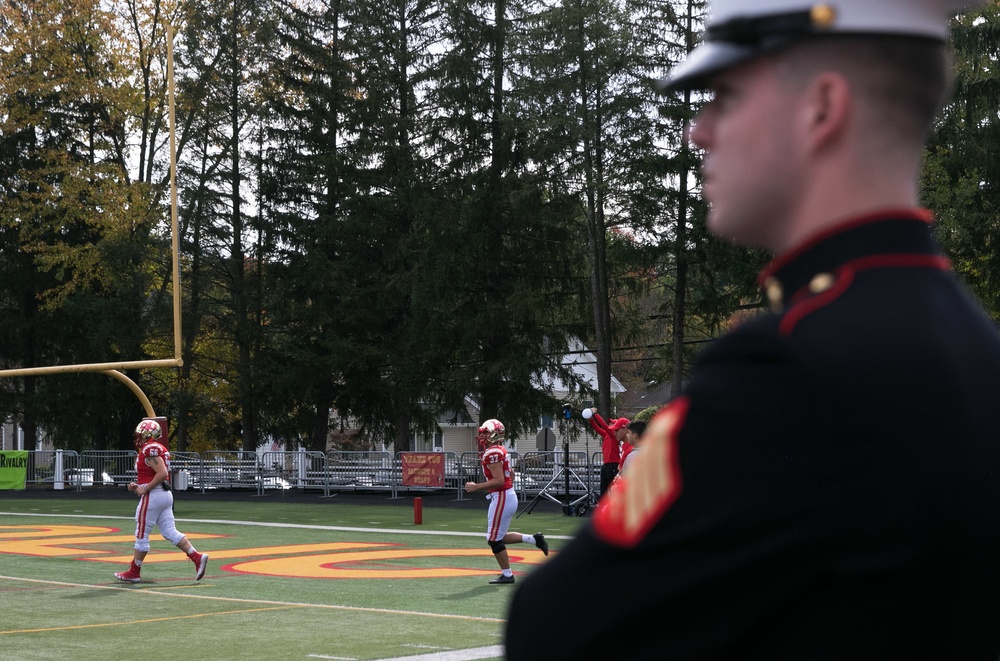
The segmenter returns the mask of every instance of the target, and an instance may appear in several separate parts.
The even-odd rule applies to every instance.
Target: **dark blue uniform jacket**
[[[635,460],[576,539],[522,581],[510,606],[505,642],[509,659],[796,659],[954,659],[1000,659],[1000,334],[955,277],[934,244],[927,213],[901,212],[861,218],[776,259],[761,278],[772,310],[742,324],[702,352],[686,390],[652,420]]]

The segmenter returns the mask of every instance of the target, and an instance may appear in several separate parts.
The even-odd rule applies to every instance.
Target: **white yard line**
[[[231,520],[197,519],[177,518],[177,522],[183,522],[285,528],[320,530],[348,532],[358,532],[408,534],[440,536],[454,536],[483,537],[483,532],[472,532],[402,529],[350,527],[313,525],[307,524],[291,524],[272,522],[258,522]],[[63,517],[91,519],[135,520],[130,516],[118,516],[42,513],[0,512],[0,516],[53,517]],[[553,539],[570,540],[570,536],[545,534],[546,539]]]
[[[494,646],[430,653],[421,655],[398,657],[377,660],[380,661],[472,661],[480,659],[502,657],[504,653],[504,648],[498,645]],[[340,661],[357,661],[350,657],[343,657],[318,654],[308,654],[308,658],[326,659]]]
[[[499,645],[485,647],[464,649],[410,656],[396,657],[388,659],[382,659],[378,661],[470,661],[490,658],[503,657],[504,653],[504,647]]]
[[[75,583],[0,575],[0,580],[18,581],[30,583],[80,588],[110,590],[126,590],[133,594],[153,594],[160,598],[166,597],[227,602],[232,603],[259,604],[274,606],[293,607],[361,612],[447,619],[504,623],[505,619],[476,616],[471,616],[390,609],[336,605],[225,597],[169,592],[125,586]]]

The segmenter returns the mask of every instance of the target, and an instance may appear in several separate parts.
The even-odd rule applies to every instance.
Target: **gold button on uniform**
[[[776,279],[772,277],[767,277],[764,282],[764,289],[772,312],[779,313],[783,310],[783,289],[780,282]]]
[[[834,285],[835,281],[834,276],[828,273],[821,273],[815,276],[814,276],[809,285],[809,291],[813,294],[820,294],[830,289]]]

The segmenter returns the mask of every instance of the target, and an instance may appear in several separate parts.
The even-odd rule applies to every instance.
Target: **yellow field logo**
[[[198,547],[210,554],[214,565],[225,572],[298,578],[357,579],[446,578],[495,575],[496,571],[489,549],[433,548],[412,548],[390,543],[344,542],[321,543],[215,550]],[[114,527],[70,525],[32,526],[0,526],[0,554],[46,557],[74,557],[83,561],[128,564],[132,557],[131,552],[121,556],[110,551],[86,549],[88,545],[120,544],[129,550],[135,537]],[[423,558],[476,558],[488,560],[489,569],[462,567],[407,567],[404,562]],[[171,547],[166,549],[152,549],[143,564],[152,563],[189,562],[183,554]],[[511,561],[538,565],[545,558],[539,550],[529,546],[522,552],[508,549]],[[222,535],[202,534],[187,534],[191,541],[227,537]],[[385,566],[397,561],[399,566]],[[236,560],[228,565],[221,561]]]

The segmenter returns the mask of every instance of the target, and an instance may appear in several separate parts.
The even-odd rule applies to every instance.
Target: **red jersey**
[[[490,492],[494,492],[506,490],[512,488],[513,484],[513,474],[510,467],[508,454],[505,448],[501,445],[494,445],[487,448],[483,454],[482,459],[482,465],[485,477],[488,481],[498,476],[493,475],[490,470],[490,465],[500,463],[502,468],[504,480],[502,487],[495,489],[491,489]]]
[[[620,451],[619,472],[624,468],[625,461],[634,449],[634,446],[630,444],[626,441],[622,441]]]
[[[615,434],[600,415],[595,411],[589,421],[591,426],[597,434],[602,437],[602,447],[603,461],[605,464],[610,463],[618,464],[621,460],[619,442]]]
[[[150,442],[142,446],[136,460],[137,482],[139,485],[146,484],[152,481],[156,473],[153,468],[146,464],[145,459],[151,457],[161,457],[166,467],[169,480],[170,462],[170,454],[166,447],[160,443],[156,442]]]

